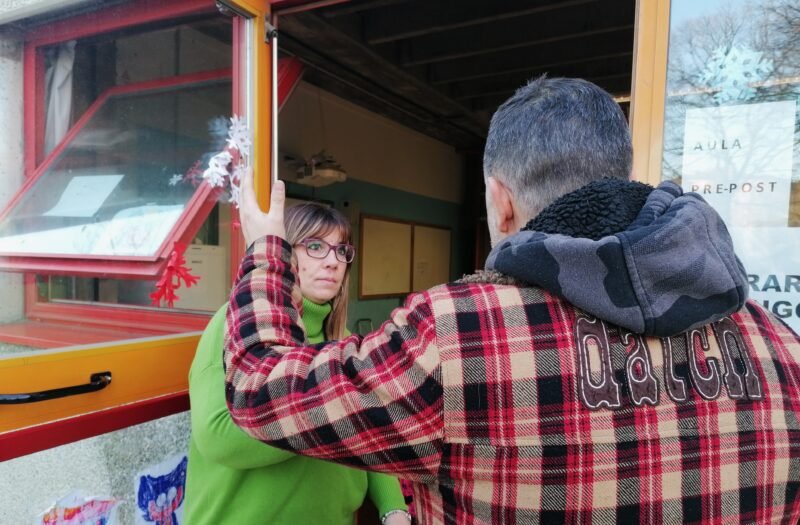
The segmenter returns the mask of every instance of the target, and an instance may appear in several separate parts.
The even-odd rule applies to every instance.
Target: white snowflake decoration
[[[184,177],[183,175],[179,174],[173,174],[169,180],[169,186],[175,186],[181,182],[183,181]]]
[[[221,187],[225,185],[226,178],[229,177],[228,165],[231,163],[232,159],[231,153],[227,151],[223,151],[213,156],[210,160],[208,168],[204,171],[203,176],[207,183],[213,187]]]
[[[228,202],[234,204],[238,209],[240,200],[240,186],[235,184],[232,182],[230,186],[230,196]]]
[[[227,143],[230,148],[238,150],[242,156],[249,157],[250,155],[252,143],[251,143],[249,130],[243,118],[237,116],[231,117],[231,122],[228,134]]]
[[[246,168],[244,164],[240,163],[235,166],[231,175],[231,179],[232,183],[236,183],[238,184],[241,180]]]
[[[756,95],[754,85],[770,77],[773,72],[773,65],[771,60],[763,58],[762,53],[743,46],[733,46],[728,49],[721,47],[714,51],[703,71],[697,77],[702,84],[718,91],[713,96],[714,100],[719,104],[735,101],[747,101]]]
[[[208,167],[202,175],[204,180],[213,187],[227,187],[229,194],[229,202],[233,203],[238,209],[239,205],[241,177],[251,153],[252,143],[250,131],[242,117],[233,116],[228,127],[225,150],[213,156],[209,161]],[[238,152],[237,162],[231,167],[234,158],[233,151]]]

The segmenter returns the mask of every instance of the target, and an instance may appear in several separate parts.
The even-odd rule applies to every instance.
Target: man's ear
[[[495,224],[499,232],[503,234],[508,235],[516,232],[516,227],[514,207],[510,191],[504,184],[495,177],[489,176],[486,180],[487,192],[489,192],[493,205],[493,210],[486,211],[495,215]]]

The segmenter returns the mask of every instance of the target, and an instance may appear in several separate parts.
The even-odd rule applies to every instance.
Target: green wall
[[[465,238],[462,222],[463,211],[462,205],[351,179],[341,183],[337,183],[321,188],[313,188],[294,183],[287,183],[287,195],[295,198],[326,201],[345,214],[350,220],[353,226],[355,247],[359,247],[359,218],[361,214],[411,221],[450,228],[452,240],[450,278],[455,279],[468,272],[469,262],[463,259]],[[392,310],[402,304],[404,298],[358,300],[358,256],[351,271],[349,320],[348,325],[353,332],[357,332],[356,321],[360,319],[370,319],[375,330],[389,317]]]

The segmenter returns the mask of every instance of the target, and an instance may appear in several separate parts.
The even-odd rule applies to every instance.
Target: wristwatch
[[[385,525],[386,521],[391,515],[398,514],[402,514],[408,519],[409,523],[413,523],[412,515],[408,511],[400,509],[395,509],[387,512],[381,516],[380,520],[382,525]]]

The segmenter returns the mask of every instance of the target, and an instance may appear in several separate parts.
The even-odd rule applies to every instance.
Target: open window
[[[210,158],[225,148],[232,116],[239,116],[253,136],[250,163],[256,167],[256,187],[268,189],[272,75],[269,45],[264,36],[269,5],[260,2],[196,0],[135,0],[53,13],[21,23],[19,82],[25,87],[19,127],[24,128],[24,155],[13,160],[14,177],[1,180],[14,195],[0,212],[0,287],[5,295],[0,310],[0,399],[28,392],[49,392],[74,386],[82,393],[98,372],[109,372],[113,380],[98,391],[17,406],[0,402],[0,461],[187,410],[186,378],[199,334],[211,314],[227,300],[232,274],[244,251],[229,190],[211,187],[201,178]],[[200,282],[190,288],[181,287],[174,305],[153,302],[152,294],[167,265],[179,254]],[[288,97],[303,71],[298,60],[282,60],[278,69],[280,104]]]
[[[5,324],[0,315],[0,342],[38,349],[173,334],[203,328],[210,314],[226,302],[232,274],[242,254],[236,220],[237,212],[229,191],[208,185],[202,175],[212,157],[224,149],[231,115],[241,115],[255,135],[269,129],[269,77],[268,50],[258,52],[257,42],[264,48],[263,17],[222,8],[209,1],[183,0],[164,6],[143,0],[31,27],[25,53],[25,179],[0,214],[0,280],[6,274],[14,310],[22,311]],[[192,287],[181,286],[173,303],[152,297],[174,258],[183,256],[186,267],[198,280]],[[286,100],[299,79],[303,69],[298,60],[281,59],[278,69],[280,103]],[[255,151],[251,161],[265,162]]]
[[[77,275],[117,277],[154,277],[161,272],[176,242],[188,244],[215,205],[218,192],[203,181],[202,172],[212,154],[223,149],[232,93],[230,71],[226,69],[111,87],[94,101],[14,198],[0,221],[0,268]]]

